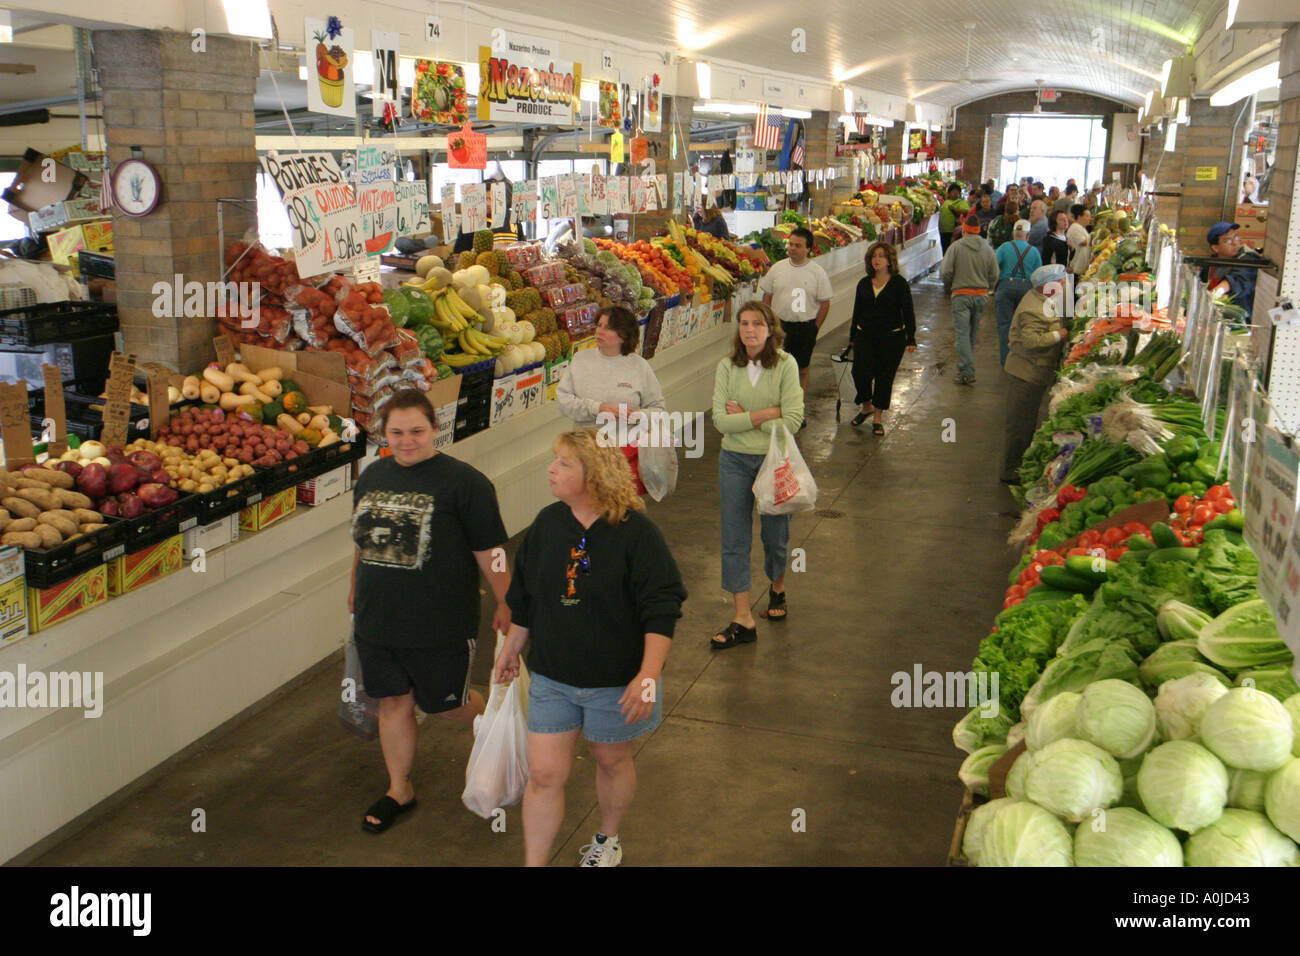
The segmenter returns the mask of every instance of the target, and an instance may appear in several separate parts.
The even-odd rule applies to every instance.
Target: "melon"
[[[416,262],[416,274],[422,278],[426,277],[430,271],[435,268],[443,268],[444,264],[442,259],[435,255],[424,255]]]
[[[453,275],[450,270],[439,264],[428,270],[425,276],[426,283],[433,283],[433,288],[440,289],[453,284]]]
[[[516,323],[521,332],[521,342],[526,343],[532,342],[535,338],[536,334],[535,328],[532,323],[526,320],[520,320]]]

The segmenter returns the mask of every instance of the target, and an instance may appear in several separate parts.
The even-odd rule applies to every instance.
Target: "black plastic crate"
[[[455,423],[453,434],[453,442],[460,441],[488,428],[490,421],[488,416],[484,414],[471,417],[458,417]]]
[[[101,278],[111,280],[115,279],[115,261],[113,255],[93,252],[88,250],[83,250],[78,253],[79,268],[83,277]]]
[[[148,510],[134,518],[125,520],[128,526],[126,543],[128,552],[136,551],[194,527],[199,523],[199,494],[178,491],[179,498],[171,504],[158,509]]]
[[[192,516],[196,519],[194,525],[207,525],[258,502],[267,494],[271,473],[268,469],[256,468],[254,474],[230,483],[203,494],[189,493],[195,500]]]
[[[111,303],[69,301],[38,304],[0,312],[0,342],[12,345],[43,345],[116,332],[119,326],[116,305]]]
[[[73,578],[126,552],[126,545],[130,522],[112,517],[103,517],[106,528],[44,551],[28,550],[24,552],[26,582],[29,587],[47,588]]]
[[[98,440],[103,430],[102,412],[91,407],[103,404],[107,401],[73,388],[64,388],[65,420],[68,434],[77,436],[82,439]],[[141,428],[140,424],[148,419],[149,411],[148,406],[130,404],[129,409],[128,442],[137,438],[149,438],[148,427]],[[45,408],[44,388],[29,391],[29,413],[34,430],[38,434],[42,432]],[[179,404],[171,408],[179,408]]]
[[[353,442],[340,442],[321,448],[313,449],[305,455],[269,467],[264,494],[272,494],[281,491],[365,457],[366,441],[363,433]]]

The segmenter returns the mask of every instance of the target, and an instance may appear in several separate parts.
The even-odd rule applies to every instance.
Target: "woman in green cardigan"
[[[757,640],[756,625],[750,603],[750,556],[754,502],[752,488],[769,448],[771,429],[783,421],[792,437],[799,429],[804,419],[804,398],[794,357],[779,348],[784,336],[772,309],[760,301],[751,301],[740,307],[732,354],[718,363],[712,405],[713,423],[723,437],[719,460],[719,481],[721,505],[722,585],[733,597],[735,610],[732,621],[713,637],[714,651]],[[788,551],[790,515],[760,515],[765,572],[770,580],[768,608],[764,616],[770,621],[782,620],[786,617],[785,573]]]

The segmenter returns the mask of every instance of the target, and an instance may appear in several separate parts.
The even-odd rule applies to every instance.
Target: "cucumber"
[[[1144,535],[1140,534],[1133,534],[1125,542],[1126,546],[1130,551],[1139,550],[1152,550],[1156,547],[1152,541]]]
[[[1065,566],[1066,570],[1085,580],[1092,581],[1098,584],[1103,583],[1108,579],[1109,574],[1118,569],[1118,564],[1103,558],[1098,558],[1088,555],[1074,555],[1066,558]],[[1096,570],[1099,564],[1102,570]]]
[[[1025,593],[1021,604],[1047,603],[1069,599],[1077,592],[1061,590],[1040,584]]]
[[[1182,561],[1195,562],[1199,554],[1199,547],[1183,547],[1175,547],[1161,548],[1151,552],[1147,560],[1153,563],[1168,561]]]
[[[1091,594],[1102,582],[1081,577],[1063,566],[1054,566],[1044,567],[1040,572],[1040,579],[1041,583],[1051,588],[1079,593]]]
[[[1150,529],[1154,543],[1157,548],[1168,548],[1181,547],[1181,543],[1167,523],[1159,522],[1150,526]]]

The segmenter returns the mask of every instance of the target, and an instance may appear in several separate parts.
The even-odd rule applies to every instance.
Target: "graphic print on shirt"
[[[583,573],[589,573],[589,561],[586,549],[586,539],[585,534],[578,545],[570,548],[569,562],[566,568],[565,576],[566,584],[564,594],[560,601],[563,606],[575,606],[581,603],[581,599],[576,595],[576,582],[580,568]]]
[[[434,508],[433,495],[413,492],[369,492],[362,497],[357,507],[353,528],[354,543],[360,551],[360,560],[370,565],[417,570],[423,566],[431,536],[431,526]]]

